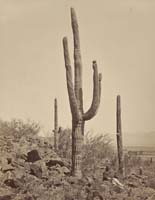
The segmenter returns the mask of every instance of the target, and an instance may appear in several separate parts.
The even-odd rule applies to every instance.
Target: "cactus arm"
[[[80,43],[79,34],[78,23],[76,14],[74,8],[71,8],[71,22],[73,33],[74,41],[74,45],[75,49],[80,49]]]
[[[66,72],[67,86],[69,98],[70,105],[72,116],[73,117],[75,121],[81,119],[80,113],[78,108],[77,101],[75,96],[73,84],[72,77],[72,71],[70,61],[68,46],[68,42],[66,36],[65,38],[64,36],[63,41],[64,56]]]
[[[93,68],[94,72],[93,79],[93,98],[91,106],[86,113],[83,114],[83,120],[89,120],[95,116],[97,112],[100,102],[101,94],[101,81],[102,77],[101,74],[98,74],[97,64],[96,61],[93,61]]]
[[[71,8],[71,21],[73,34],[74,46],[74,63],[75,83],[74,88],[75,86],[74,90],[75,88],[75,94],[79,108],[82,109],[83,109],[83,105],[82,102],[83,102],[82,98],[80,94],[82,89],[82,64],[80,48],[80,41],[79,34],[78,23],[76,15],[74,8]]]
[[[102,75],[103,74],[99,73],[99,103],[100,105],[101,95],[101,87]]]

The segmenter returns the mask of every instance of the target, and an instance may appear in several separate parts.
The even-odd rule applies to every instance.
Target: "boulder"
[[[41,167],[34,163],[35,164],[31,164],[30,167],[30,174],[35,176],[39,178],[42,178],[42,171]]]
[[[6,165],[2,167],[2,172],[5,173],[8,171],[13,171],[14,169],[14,167],[9,164],[9,166],[7,163]]]
[[[4,184],[12,188],[17,188],[21,186],[21,184],[19,180],[15,179],[6,179],[4,182]]]
[[[78,184],[78,178],[73,176],[69,176],[67,179],[67,182],[73,185],[74,184]]]
[[[34,149],[36,150],[33,150],[27,153],[27,160],[25,161],[29,162],[33,162],[32,163],[37,161],[40,160],[41,160],[41,158],[39,154],[38,150]]]
[[[57,165],[57,164],[61,166],[61,167],[64,166],[64,162],[60,159],[59,158],[57,159],[51,159],[47,162],[46,163],[47,166],[50,167]]]
[[[61,166],[61,171],[66,175],[70,175],[70,171],[67,167],[63,166],[62,168]]]
[[[4,174],[2,181],[4,185],[8,186],[12,188],[22,188],[23,184],[23,180],[22,179],[23,173],[21,174],[20,172],[18,177],[18,171],[17,169],[14,171],[8,171],[5,173]]]

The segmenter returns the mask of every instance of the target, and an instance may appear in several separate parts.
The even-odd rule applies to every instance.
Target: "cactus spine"
[[[101,91],[101,81],[102,77],[101,74],[98,74],[97,64],[96,61],[93,61],[92,65],[94,73],[93,78],[93,98],[92,103],[90,107],[87,112],[84,113],[83,106],[83,99],[82,78],[82,62],[80,49],[80,45],[79,32],[77,19],[76,14],[74,8],[71,8],[71,21],[73,34],[74,46],[74,82],[73,84],[72,71],[68,47],[68,42],[67,37],[63,37],[63,44],[64,56],[66,72],[66,76],[68,93],[70,106],[72,117],[72,175],[79,177],[83,176],[82,175],[81,171],[82,151],[83,141],[84,131],[84,127],[85,121],[92,119],[96,114],[100,103]]]
[[[124,164],[123,151],[123,147],[122,134],[121,119],[121,98],[119,94],[117,97],[117,104],[116,102],[117,106],[116,104],[117,108],[116,114],[117,128],[117,143],[118,159],[118,168],[120,175],[124,175]]]
[[[55,97],[54,102],[54,149],[57,150],[57,144],[58,130],[58,111],[57,104],[57,100]]]

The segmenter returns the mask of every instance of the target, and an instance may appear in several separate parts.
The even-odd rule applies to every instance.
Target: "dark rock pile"
[[[80,180],[74,177],[70,176],[70,163],[59,157],[57,153],[52,148],[52,142],[51,138],[41,138],[36,135],[32,137],[27,137],[23,136],[19,138],[15,138],[9,135],[5,136],[0,135],[0,200],[92,200],[96,199],[105,200],[126,200],[135,200],[139,199],[144,200],[148,199],[153,200],[155,196],[154,181],[153,176],[151,183],[147,177],[143,175],[139,176],[135,174],[132,174],[128,176],[123,180],[113,177],[112,173],[107,173],[106,176],[91,176],[83,177]]]
[[[36,199],[40,200],[45,199],[43,200],[56,199],[63,199],[64,194],[63,193],[64,188],[67,184],[64,178],[70,174],[70,167],[68,162],[62,160],[53,150],[50,139],[40,138],[36,136],[27,139],[23,137],[16,141],[12,137],[8,136],[0,136],[0,199],[7,200],[11,199],[18,200],[31,200]]]

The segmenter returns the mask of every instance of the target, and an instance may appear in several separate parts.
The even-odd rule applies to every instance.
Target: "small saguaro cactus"
[[[122,134],[121,119],[121,98],[119,94],[117,97],[117,101],[116,105],[117,109],[116,114],[117,132],[117,143],[118,159],[118,168],[120,175],[124,175],[124,163],[123,148]]]
[[[58,130],[58,109],[57,100],[55,97],[54,102],[54,131],[53,129],[54,135],[54,149],[57,150],[57,144]]]
[[[73,84],[72,71],[68,47],[68,42],[67,37],[63,37],[63,44],[64,56],[66,72],[67,86],[70,106],[72,117],[72,175],[74,176],[81,177],[82,175],[81,171],[82,151],[84,131],[84,127],[85,121],[92,119],[96,114],[100,103],[101,91],[101,82],[102,76],[98,72],[97,65],[96,61],[93,61],[92,65],[94,73],[93,78],[93,98],[92,103],[90,107],[87,112],[84,112],[83,105],[83,99],[82,78],[82,62],[80,49],[80,45],[79,32],[77,19],[76,14],[74,8],[71,8],[71,21],[73,34],[74,46],[74,82]]]

